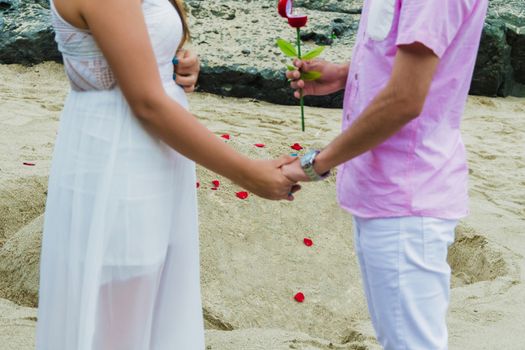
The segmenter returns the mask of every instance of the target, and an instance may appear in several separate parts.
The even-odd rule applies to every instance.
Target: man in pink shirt
[[[464,147],[460,132],[460,124],[472,76],[488,4],[486,0],[365,0],[363,11],[351,64],[339,65],[322,61],[296,61],[297,71],[287,73],[294,89],[303,89],[303,95],[324,95],[345,89],[343,116],[343,133],[321,151],[312,150],[283,170],[290,179],[305,181],[323,179],[332,168],[339,165],[337,188],[340,205],[354,215],[355,245],[360,264],[370,315],[379,341],[385,349],[447,349],[446,314],[449,302],[450,268],[446,260],[448,247],[453,241],[455,228],[459,219],[467,215],[467,184],[468,172]],[[312,82],[301,81],[299,71],[321,71],[322,79]]]

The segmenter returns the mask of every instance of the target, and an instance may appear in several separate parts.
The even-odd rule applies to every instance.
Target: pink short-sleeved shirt
[[[418,42],[428,47],[441,59],[421,115],[412,121],[384,143],[339,167],[337,188],[339,201],[342,207],[357,216],[366,218],[412,216],[427,216],[448,219],[459,219],[468,213],[467,179],[468,175],[465,151],[460,132],[460,124],[470,85],[488,4],[488,0],[365,0],[363,11],[346,87],[343,114],[343,130],[347,129],[358,117],[389,80],[398,46]]]

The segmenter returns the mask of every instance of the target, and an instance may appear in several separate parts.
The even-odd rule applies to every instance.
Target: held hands
[[[280,200],[285,199],[291,201],[294,199],[293,193],[299,191],[301,187],[294,181],[283,175],[282,171],[282,167],[295,161],[296,157],[287,156],[283,156],[275,160],[251,160],[252,163],[250,167],[249,172],[239,183],[248,190],[263,198],[275,200]]]
[[[286,76],[291,82],[291,87],[295,90],[294,95],[296,98],[300,98],[299,89],[303,89],[303,96],[312,95],[318,96],[331,94],[345,88],[346,81],[348,73],[348,65],[340,65],[321,60],[311,60],[307,61],[301,60],[294,60],[294,66],[298,69],[286,72]],[[319,79],[311,81],[306,81],[301,79],[301,72],[308,72],[311,71],[316,71],[322,74]]]
[[[299,158],[296,158],[293,162],[283,165],[281,169],[283,175],[291,181],[298,182],[308,182],[310,181],[309,177],[305,174],[301,166]]]
[[[183,88],[185,92],[189,93],[194,91],[198,78],[200,70],[200,63],[197,55],[193,52],[185,49],[182,49],[177,52],[176,57],[178,63],[174,65],[175,78],[175,82]]]

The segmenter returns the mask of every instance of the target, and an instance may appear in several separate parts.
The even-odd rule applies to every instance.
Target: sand
[[[352,244],[350,216],[338,208],[335,198],[335,182],[333,177],[321,184],[307,184],[295,203],[268,202],[251,196],[244,202],[234,196],[239,187],[199,167],[203,303],[207,329],[207,342],[210,349],[377,349],[366,308]],[[471,171],[470,183],[471,215],[462,222],[449,255],[454,275],[449,321],[451,349],[518,349],[522,348],[525,302],[525,100],[516,98],[498,99],[470,96],[464,118],[463,129]],[[36,296],[39,238],[47,179],[60,111],[68,88],[61,65],[46,63],[30,68],[0,65],[0,215],[0,299],[0,311],[0,348],[23,350],[33,347],[36,310]],[[289,152],[291,143],[299,142],[307,148],[324,145],[339,132],[341,110],[306,108],[307,133],[300,132],[298,108],[244,99],[225,98],[206,94],[191,94],[190,101],[192,110],[202,122],[219,135],[229,133],[232,147],[253,157],[266,158]],[[308,297],[303,305],[294,302],[291,295],[300,290]],[[314,240],[314,247],[307,249],[301,242],[306,235]],[[213,178],[222,181],[218,191],[210,190]],[[266,148],[255,148],[253,143],[265,143]]]

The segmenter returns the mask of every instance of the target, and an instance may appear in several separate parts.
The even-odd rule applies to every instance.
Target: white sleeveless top
[[[66,72],[71,84],[72,89],[76,91],[108,90],[115,87],[117,83],[109,65],[89,30],[80,29],[72,25],[62,18],[54,5],[54,0],[50,0],[51,6],[52,22],[55,32],[55,40],[62,55]],[[181,20],[176,10],[168,0],[143,0],[142,7],[147,27],[162,81],[169,82],[173,79],[173,68],[172,61],[183,35],[183,29]]]

